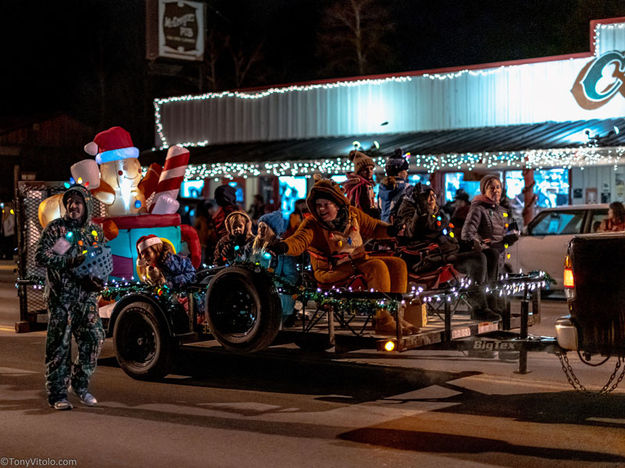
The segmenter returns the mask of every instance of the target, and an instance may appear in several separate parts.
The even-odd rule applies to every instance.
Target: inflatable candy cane
[[[174,213],[178,210],[179,206],[177,199],[178,194],[189,160],[189,151],[183,147],[176,145],[169,148],[166,159],[154,196],[154,200],[150,207],[151,214],[170,214]]]

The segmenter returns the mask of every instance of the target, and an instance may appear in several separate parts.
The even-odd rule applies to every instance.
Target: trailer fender
[[[115,323],[119,315],[120,311],[130,303],[137,302],[144,302],[150,304],[153,308],[159,319],[166,328],[170,336],[174,336],[174,330],[172,322],[167,318],[160,302],[149,295],[140,293],[133,293],[125,296],[116,303],[110,318],[107,332],[107,336],[111,337],[113,334]]]

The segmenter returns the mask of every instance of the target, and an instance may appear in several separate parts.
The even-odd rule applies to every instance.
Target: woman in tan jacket
[[[288,238],[271,246],[270,249],[277,254],[296,256],[307,250],[310,254],[315,279],[321,283],[330,284],[340,282],[359,272],[364,276],[368,288],[384,293],[405,293],[407,286],[407,268],[405,262],[398,257],[384,256],[369,257],[365,252],[364,243],[370,239],[390,238],[397,234],[397,229],[393,226],[371,217],[359,209],[351,206],[340,188],[334,181],[327,179],[318,179],[307,197],[307,204],[312,216],[304,220],[295,233]],[[394,332],[395,323],[388,311],[378,314],[375,329],[380,332]],[[412,325],[402,322],[402,326],[412,330]]]

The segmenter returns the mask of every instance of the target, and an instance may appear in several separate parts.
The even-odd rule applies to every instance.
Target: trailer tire
[[[169,333],[166,325],[160,320],[152,305],[145,302],[132,302],[123,307],[116,320],[113,333],[115,351],[118,363],[124,372],[133,378],[140,380],[158,380],[168,374],[173,364],[176,347],[175,342]]]
[[[231,351],[249,353],[264,350],[273,342],[280,328],[282,313],[279,297],[275,290],[270,276],[265,273],[257,272],[245,267],[235,266],[224,269],[216,274],[208,286],[206,297],[206,307],[210,331],[217,341],[225,348]]]

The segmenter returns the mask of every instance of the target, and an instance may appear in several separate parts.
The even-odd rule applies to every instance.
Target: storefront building
[[[456,188],[465,188],[473,196],[483,173],[499,171],[504,179],[508,196],[523,204],[521,191],[528,183],[530,169],[539,206],[625,201],[625,17],[592,21],[590,51],[585,53],[437,70],[286,85],[270,88],[155,99],[156,150],[163,150],[174,143],[190,147],[192,164],[186,172],[188,195],[211,194],[214,187],[226,180],[241,187],[242,203],[250,205],[252,194],[280,186],[283,197],[299,197],[306,193],[306,179],[314,172],[341,176],[352,168],[345,155],[355,146],[380,157],[379,162],[383,171],[384,156],[398,147],[410,155],[412,179],[432,182],[447,199],[453,198]]]

